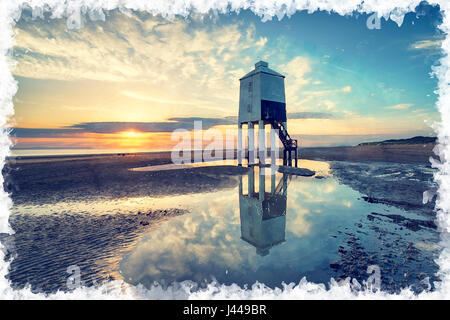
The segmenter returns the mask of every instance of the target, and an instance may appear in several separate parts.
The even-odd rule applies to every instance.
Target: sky
[[[393,21],[381,19],[381,29],[369,29],[366,24],[368,15],[341,16],[324,12],[309,13],[299,12],[289,17],[264,21],[246,9],[237,13],[198,15],[168,19],[142,12],[105,11],[106,21],[92,21],[87,14],[82,29],[69,30],[65,19],[34,18],[25,10],[16,26],[16,45],[11,53],[17,64],[13,73],[20,87],[14,99],[15,117],[10,121],[16,150],[46,150],[50,153],[65,149],[143,151],[169,150],[176,142],[171,139],[172,130],[181,129],[191,130],[195,120],[202,121],[203,130],[216,130],[236,129],[239,95],[239,78],[251,71],[258,60],[268,61],[270,68],[285,75],[289,134],[300,140],[300,146],[323,146],[354,145],[362,142],[411,137],[419,135],[432,136],[431,123],[440,119],[435,105],[437,80],[431,76],[432,66],[438,64],[443,36],[435,27],[442,21],[438,8],[422,5],[406,16],[401,28]]]

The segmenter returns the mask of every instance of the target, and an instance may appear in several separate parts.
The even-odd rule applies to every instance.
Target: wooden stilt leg
[[[254,135],[254,124],[250,122],[248,124],[248,159],[249,157],[248,163],[249,165],[253,165],[255,162],[255,154]]]
[[[242,143],[242,124],[240,123],[238,123],[238,143],[237,152],[238,166],[242,166],[242,154],[243,150]]]
[[[259,135],[258,144],[259,144],[258,151],[259,165],[261,166],[265,166],[266,153],[265,136],[265,128],[264,121],[260,120],[258,126],[258,131]]]

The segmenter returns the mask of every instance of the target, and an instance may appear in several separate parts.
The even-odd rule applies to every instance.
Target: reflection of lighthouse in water
[[[284,174],[277,185],[275,172],[270,175],[264,175],[262,171],[257,176],[257,182],[260,188],[256,194],[255,189],[255,169],[253,166],[247,176],[247,182],[248,192],[244,195],[243,176],[240,177],[239,192],[239,198],[241,229],[241,238],[255,247],[258,254],[262,256],[268,255],[270,248],[285,241],[286,212],[288,175]],[[270,177],[271,183],[270,193],[265,191],[265,177]],[[271,169],[261,169],[258,170],[269,170]]]

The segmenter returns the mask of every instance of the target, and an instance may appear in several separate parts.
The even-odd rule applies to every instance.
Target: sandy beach
[[[15,203],[34,201],[43,202],[70,199],[76,199],[79,194],[83,199],[87,195],[93,196],[116,197],[126,197],[131,193],[135,195],[149,195],[172,194],[194,192],[232,185],[233,181],[229,176],[245,173],[245,168],[223,167],[218,171],[212,167],[187,169],[181,173],[168,171],[162,173],[154,172],[147,172],[143,174],[128,171],[129,169],[154,165],[171,164],[169,152],[152,153],[109,155],[97,155],[54,157],[25,157],[8,160],[3,171],[6,178],[5,189],[10,192]],[[302,148],[300,152],[300,159],[331,161],[421,163],[428,164],[430,157],[435,156],[433,152],[434,144],[419,145],[358,146],[354,147]],[[179,175],[188,176],[195,171],[195,175],[187,179],[179,179]]]
[[[311,0],[304,3],[243,5],[213,2],[214,9],[202,2],[200,11],[185,3],[156,6],[117,3],[92,8],[63,1],[61,5],[6,6],[13,11],[5,32],[15,38],[4,44],[10,69],[5,84],[7,118],[3,130],[10,149],[2,170],[9,226],[0,235],[8,268],[6,277],[12,288],[42,293],[57,293],[57,297],[88,295],[110,280],[105,289],[120,283],[118,292],[133,298],[194,298],[271,299],[339,298],[340,294],[353,298],[341,289],[349,287],[356,298],[393,293],[400,298],[414,298],[413,293],[428,291],[438,297],[447,294],[441,281],[445,243],[434,206],[441,203],[440,185],[445,177],[438,171],[446,159],[437,159],[446,138],[436,131],[449,121],[447,113],[441,113],[445,71],[445,6],[419,1],[414,5],[383,5],[383,10],[353,1],[337,9],[320,0],[320,11]],[[29,297],[28,293],[5,291],[8,298]],[[84,284],[89,290],[74,290]]]
[[[223,167],[218,171],[213,167],[208,167],[173,171],[151,172],[136,172],[129,169],[154,165],[171,164],[170,153],[157,153],[156,155],[150,154],[113,155],[59,158],[41,158],[16,160],[6,164],[4,171],[6,178],[6,190],[10,191],[14,203],[43,203],[91,198],[118,198],[132,196],[152,196],[191,193],[199,192],[232,186],[236,183],[235,175],[245,173],[247,169],[229,166]]]
[[[227,208],[232,203],[243,176],[247,176],[249,168],[233,166],[213,166],[161,171],[134,171],[129,169],[170,163],[169,153],[112,155],[73,157],[43,157],[9,160],[3,171],[6,178],[5,186],[14,201],[10,222],[17,234],[10,236],[2,235],[10,250],[7,258],[14,257],[9,277],[15,287],[22,287],[29,283],[34,290],[49,292],[66,289],[67,266],[74,265],[80,266],[86,285],[94,285],[109,279],[123,279],[124,272],[133,284],[157,281],[169,282],[175,271],[159,271],[157,275],[138,270],[136,266],[157,268],[169,256],[173,256],[170,265],[182,262],[184,258],[176,257],[171,240],[162,234],[170,234],[193,219],[200,219],[198,229],[211,223],[201,220],[217,210],[223,214],[225,220],[215,220],[211,228],[234,220],[237,209]],[[257,272],[258,278],[225,278],[212,274],[222,281],[241,284],[261,278],[266,284],[276,286],[282,281],[296,281],[294,276],[303,274],[313,280],[326,282],[331,276],[340,279],[350,276],[363,281],[366,276],[365,270],[368,265],[377,264],[385,271],[383,285],[386,290],[395,291],[405,285],[412,285],[419,291],[424,279],[439,280],[433,275],[437,268],[433,260],[439,252],[438,235],[434,222],[433,203],[422,204],[422,192],[435,188],[432,178],[433,170],[427,162],[433,146],[413,145],[399,149],[376,146],[302,149],[301,156],[305,158],[325,160],[324,165],[329,166],[330,176],[318,173],[313,178],[294,177],[287,194],[303,196],[301,184],[318,193],[314,198],[321,199],[320,190],[329,190],[349,197],[340,211],[354,213],[346,220],[336,220],[330,215],[331,228],[326,236],[330,242],[318,257],[304,260],[316,264],[314,273],[309,269],[314,265],[292,265],[285,278],[267,278],[267,273]],[[324,237],[312,227],[321,223],[318,216],[302,218],[309,225],[307,235],[299,231],[298,220],[305,205],[311,213],[317,210],[331,214],[341,206],[340,201],[327,196],[322,204],[305,199],[287,211],[287,241],[274,249],[274,257],[293,245],[301,247],[307,242],[302,237]],[[245,252],[251,248],[236,235],[223,235],[223,241],[231,241]],[[193,278],[204,276],[213,271],[189,262]],[[138,256],[152,257],[163,248],[167,249],[150,261],[134,258],[144,248]],[[175,281],[189,279],[189,273],[178,272]],[[229,268],[225,259],[216,269]],[[212,229],[205,228],[202,237],[210,233]],[[148,249],[159,242],[159,249]],[[187,229],[181,234],[189,234],[193,230]],[[213,245],[217,239],[211,240],[209,246]],[[153,244],[143,246],[148,240]],[[409,277],[401,276],[406,271]]]
[[[347,147],[328,147],[302,148],[300,152],[300,157],[302,158],[314,160],[324,160],[329,161],[333,160],[346,161],[364,161],[387,162],[412,163],[428,163],[431,156],[436,157],[433,151],[435,144],[433,143],[429,143],[425,144],[401,144],[379,145],[362,145]]]

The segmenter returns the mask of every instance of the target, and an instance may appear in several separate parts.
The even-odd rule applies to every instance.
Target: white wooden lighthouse
[[[268,62],[260,61],[255,64],[255,69],[250,72],[240,79],[240,93],[238,123],[238,164],[241,165],[243,153],[242,142],[242,131],[243,125],[248,125],[248,152],[247,156],[249,165],[255,165],[254,125],[257,124],[259,133],[259,152],[258,156],[259,160],[259,165],[266,166],[265,125],[269,124],[271,132],[271,160],[274,164],[278,156],[275,151],[276,149],[276,131],[284,146],[283,155],[283,164],[292,166],[292,156],[294,156],[296,167],[298,154],[297,147],[297,140],[292,139],[287,132],[287,121],[285,91],[284,81],[285,76],[273,70],[268,68]]]

